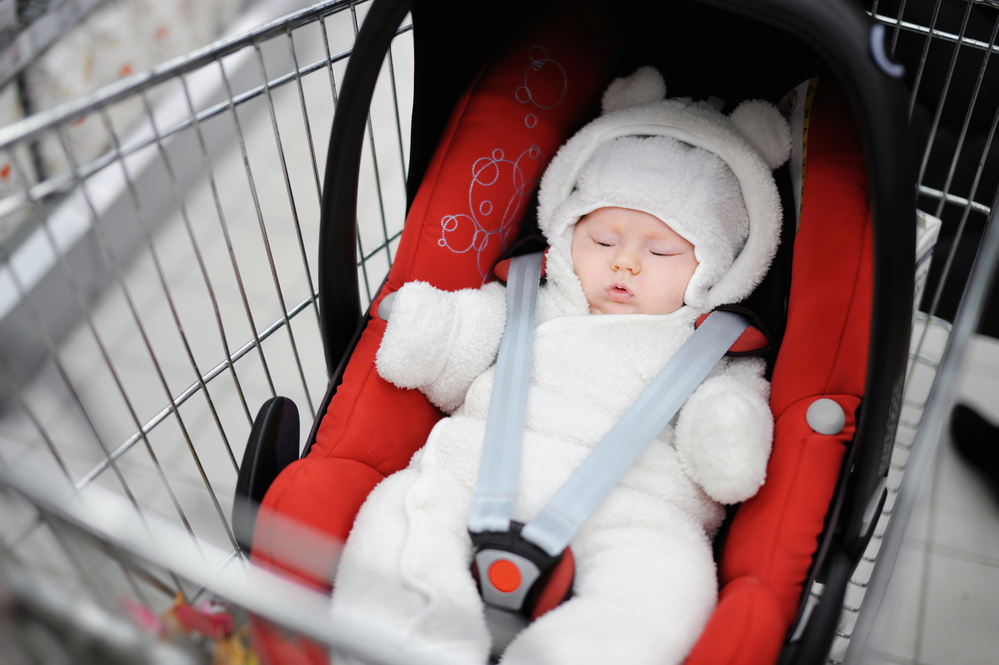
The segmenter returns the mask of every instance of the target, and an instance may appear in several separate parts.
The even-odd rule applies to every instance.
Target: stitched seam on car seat
[[[836,352],[833,356],[833,362],[830,368],[822,393],[828,395],[840,357],[848,324],[850,320],[854,305],[861,296],[859,292],[860,288],[860,275],[864,266],[865,251],[868,246],[869,238],[868,231],[871,221],[871,212],[868,206],[862,231],[863,237],[859,259],[853,281],[853,287],[837,345]]]
[[[326,458],[331,459],[335,457],[333,453],[339,445],[350,426],[351,421],[355,414],[357,404],[369,382],[372,373],[375,369],[375,364],[373,358],[368,368],[364,380],[355,396],[348,415],[341,432],[336,438],[336,440],[330,447]],[[344,457],[336,457],[342,459],[353,459]],[[329,413],[329,407],[326,412]]]
[[[274,532],[274,528],[268,528],[266,543],[269,562],[273,565],[278,565],[278,562],[274,556],[273,538]],[[278,506],[283,500],[288,488],[293,483],[287,483],[285,487],[273,502],[273,506],[272,513],[282,512],[278,510]],[[299,473],[302,465],[300,465],[294,472],[297,477]],[[256,524],[253,526],[256,528]]]
[[[765,566],[765,578],[769,581],[771,577],[777,550],[777,543],[780,539],[780,535],[783,533],[790,501],[790,496],[795,485],[792,482],[783,498],[781,512],[776,524],[775,537],[771,545]],[[802,437],[802,442],[799,447],[794,466],[794,473],[790,476],[797,479],[802,466],[802,462],[805,452],[807,440],[810,435],[806,434]],[[794,404],[790,409],[785,410],[785,415],[793,408]],[[811,398],[806,398],[798,401],[801,402]]]

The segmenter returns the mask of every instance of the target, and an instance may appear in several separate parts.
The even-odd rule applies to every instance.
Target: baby
[[[645,68],[614,82],[603,97],[603,114],[565,144],[544,173],[539,196],[538,224],[548,240],[545,283],[538,292],[531,372],[514,520],[529,522],[694,332],[696,318],[712,309],[744,299],[762,279],[776,250],[781,221],[779,200],[770,170],[787,159],[791,138],[782,116],[765,102],[746,102],[728,117],[707,106],[680,99],[664,100],[665,86],[655,69]],[[710,541],[724,518],[723,506],[752,497],[764,480],[773,427],[762,359],[725,357],[571,539],[577,570],[571,599],[526,627],[502,654],[501,664],[584,663],[675,664],[684,661],[714,608],[718,588]],[[420,389],[450,417],[439,422],[408,467],[376,486],[359,513],[340,562],[333,599],[333,619],[343,628],[371,620],[396,629],[410,638],[412,661],[486,663],[491,647],[482,602],[470,570],[472,547],[467,526],[478,474],[498,348],[506,317],[505,287],[495,282],[476,290],[445,292],[415,281],[399,289],[377,357],[377,372],[399,387]]]

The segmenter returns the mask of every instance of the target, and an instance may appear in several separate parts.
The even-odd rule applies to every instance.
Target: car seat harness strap
[[[542,258],[541,252],[514,258],[511,264],[506,287],[507,319],[498,354],[477,487],[468,528],[474,532],[494,531],[501,532],[509,529],[514,507],[531,364],[535,313]]]
[[[525,525],[512,521],[518,478],[533,343],[534,321],[542,257],[540,253],[513,258],[507,281],[507,322],[499,350],[479,475],[468,528],[475,548],[473,568],[484,600],[488,606],[532,616],[531,599],[540,595],[535,587],[547,577],[562,558],[572,536],[673,417],[705,377],[748,327],[748,321],[734,312],[714,311],[698,328],[533,520]]]
[[[647,447],[666,426],[701,382],[748,326],[748,321],[733,312],[719,311],[711,314],[680,349],[561,487],[538,515],[524,527],[521,535],[553,556],[565,549],[575,532],[637,460]]]

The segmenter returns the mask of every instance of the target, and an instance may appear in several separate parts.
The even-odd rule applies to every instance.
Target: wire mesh
[[[16,220],[19,230],[0,250],[0,450],[6,468],[38,464],[79,493],[95,487],[125,498],[140,518],[166,516],[197,549],[226,552],[225,567],[239,557],[228,519],[242,449],[257,405],[279,393],[303,405],[303,426],[307,432],[326,387],[316,302],[315,263],[325,150],[339,87],[367,1],[330,0],[140,74],[0,131],[0,152],[10,161],[16,185],[0,197],[0,217]],[[991,1],[873,0],[869,13],[886,27],[891,57],[906,65],[911,120],[918,142],[918,207],[944,220],[912,341],[902,416],[887,484],[888,497],[870,546],[851,580],[830,662],[842,661],[882,542],[965,282],[999,182],[993,139],[999,120],[996,47],[999,12]],[[358,210],[358,270],[362,304],[370,302],[393,260],[403,222],[412,84],[411,24],[400,26],[376,89],[364,146]],[[87,549],[75,545],[87,530],[60,523],[59,518],[16,496],[3,504],[3,557],[28,563],[117,612],[123,596],[149,606],[168,604],[176,592],[193,601],[205,592],[202,586],[93,539]]]
[[[999,180],[993,141],[999,120],[999,65],[994,57],[999,33],[999,14],[996,3],[986,0],[965,1],[874,0],[869,10],[873,18],[886,26],[891,57],[906,66],[906,81],[910,87],[910,121],[917,144],[918,171],[917,189],[918,207],[941,219],[942,225],[910,345],[909,362],[900,422],[886,485],[887,497],[870,543],[849,583],[828,663],[841,663],[850,651],[851,663],[862,650],[869,626],[860,636],[862,641],[855,650],[849,646],[870,585],[880,551],[890,549],[884,564],[889,576],[898,547],[884,548],[889,526],[931,392],[949,343],[954,317],[982,239]],[[893,526],[891,536],[901,539],[909,512],[903,509],[900,523]],[[879,586],[867,602],[877,610],[885,588]],[[949,408],[953,393],[934,397]],[[820,584],[811,591],[814,598],[822,593]],[[982,310],[970,314],[978,321]],[[967,339],[953,340],[963,345]]]
[[[57,483],[81,492],[95,486],[125,498],[140,519],[167,517],[198,549],[217,548],[239,557],[229,520],[239,464],[257,407],[273,395],[287,395],[302,405],[303,427],[307,432],[326,388],[315,281],[321,180],[338,90],[368,1],[331,0],[206,47],[0,131],[0,153],[10,158],[16,185],[0,194],[0,217],[16,221],[19,230],[0,249],[0,460],[7,469],[42,465]],[[409,20],[400,26],[376,88],[362,164],[358,216],[358,260],[362,302],[367,304],[388,270],[405,214],[405,169],[412,98],[412,35]],[[107,597],[106,607],[120,610],[119,597],[154,605],[197,596],[197,589],[164,571],[138,574],[134,559],[107,569],[74,562],[76,529],[62,548],[51,540],[61,532],[42,512],[6,521],[0,537],[7,555],[33,564],[55,551],[66,555],[57,568],[58,579],[95,580],[89,592]]]

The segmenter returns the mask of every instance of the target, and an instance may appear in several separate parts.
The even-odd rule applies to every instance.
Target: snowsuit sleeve
[[[377,372],[386,380],[402,388],[421,390],[433,403],[449,415],[462,404],[466,393],[473,380],[494,363],[505,324],[506,314],[505,287],[495,281],[479,289],[466,289],[454,292],[442,291],[424,282],[409,282],[399,289],[376,359]]]
[[[764,482],[773,439],[773,417],[768,404],[771,385],[763,378],[766,363],[760,358],[722,359],[723,365],[697,388],[680,411],[675,434],[675,444],[685,471],[712,498],[724,504],[738,503],[754,495]]]

